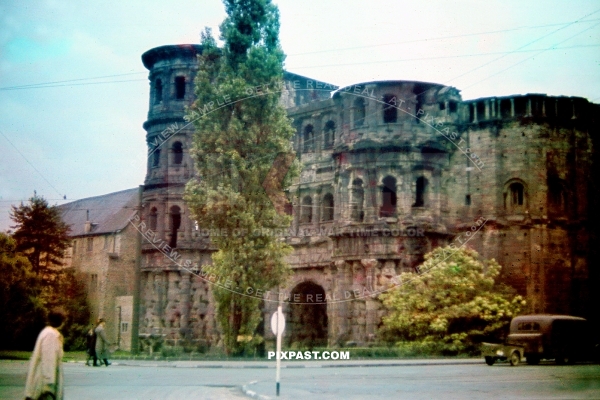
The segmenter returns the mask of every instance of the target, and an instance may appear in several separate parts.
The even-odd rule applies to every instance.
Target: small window
[[[365,103],[364,99],[360,98],[359,98],[354,101],[353,117],[354,127],[359,127],[363,126],[365,118],[365,112],[366,114],[365,107]]]
[[[446,109],[445,104],[444,102],[439,102],[439,108],[440,110],[444,110]]]
[[[449,104],[449,109],[450,113],[453,113],[457,112],[458,104],[458,103],[454,101],[450,101]]]
[[[524,193],[524,189],[522,184],[518,183],[514,183],[510,185],[511,204],[514,205],[522,206],[523,205]]]
[[[157,148],[157,149],[154,150],[152,160],[152,166],[155,167],[159,167],[160,163],[160,156],[161,150]]]
[[[397,110],[396,106],[397,102],[395,95],[387,94],[383,96],[383,123],[397,123]]]
[[[392,217],[396,216],[397,198],[397,182],[395,178],[390,176],[388,176],[383,179],[382,196],[382,204],[380,210],[380,217]]]
[[[104,235],[104,239],[103,250],[106,250],[108,247],[109,238],[107,234],[105,237]]]
[[[352,191],[351,193],[352,197],[351,199],[352,203],[351,208],[351,217],[353,221],[363,222],[364,218],[364,212],[363,208],[364,200],[364,194],[363,181],[360,179],[355,179],[352,183]]]
[[[308,124],[304,129],[304,135],[303,137],[304,141],[303,146],[304,144],[304,152],[312,152],[313,150],[314,142],[314,138],[313,125]]]
[[[413,206],[414,207],[424,207],[426,202],[426,195],[428,182],[426,181],[428,180],[423,177],[419,177],[416,181],[416,185],[415,202]]]
[[[156,231],[157,227],[157,211],[156,207],[152,207],[149,214],[148,219],[149,225],[149,229],[153,231]]]
[[[88,252],[92,252],[93,250],[93,238],[89,237],[91,238],[87,238],[87,250]]]
[[[163,88],[162,81],[161,79],[157,79],[155,82],[155,102],[153,103],[157,104],[161,103],[163,99]]]
[[[469,194],[468,193],[465,197],[465,204],[466,206],[470,206],[471,204],[471,195]]]
[[[74,240],[72,246],[72,254],[75,255],[77,251],[77,242],[78,241]]]
[[[301,223],[311,223],[312,221],[312,198],[309,196],[305,196],[302,201],[301,210],[300,224]]]
[[[176,99],[184,99],[185,95],[186,84],[185,77],[181,76],[177,76],[175,79]]]
[[[327,150],[333,148],[335,132],[335,122],[331,120],[330,120],[326,122],[324,129],[324,133],[323,148]]]
[[[126,322],[122,322],[121,325],[121,331],[123,332],[127,332],[128,330],[128,323]]]
[[[332,221],[334,218],[334,199],[332,194],[328,193],[323,197],[322,206],[322,221]]]
[[[172,206],[170,209],[170,226],[171,236],[169,244],[170,248],[177,248],[177,241],[178,231],[181,225],[181,214],[179,206]]]
[[[172,148],[173,154],[173,164],[177,165],[182,164],[183,158],[183,150],[182,143],[178,141],[173,144]]]

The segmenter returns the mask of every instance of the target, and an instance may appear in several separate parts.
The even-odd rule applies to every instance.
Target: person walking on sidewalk
[[[93,365],[97,367],[97,360],[95,348],[96,342],[96,335],[94,330],[94,326],[92,325],[86,335],[86,354],[87,352],[86,366],[90,366],[90,360],[94,359],[93,360]]]
[[[104,329],[105,325],[105,322],[103,318],[98,319],[98,324],[95,330],[96,337],[95,350],[97,359],[100,360],[100,367],[103,363],[108,366],[112,364],[107,360],[109,352],[110,343],[106,337],[106,334]]]
[[[62,363],[63,353],[63,336],[58,330],[64,323],[66,316],[62,309],[54,309],[48,313],[48,325],[40,333],[36,341],[35,346],[30,361],[25,390],[25,400],[62,400],[64,387]]]

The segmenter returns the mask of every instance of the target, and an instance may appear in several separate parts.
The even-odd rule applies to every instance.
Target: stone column
[[[361,339],[361,341],[368,341],[374,339],[377,323],[377,312],[378,306],[377,301],[370,297],[365,297],[365,331],[366,337]],[[365,288],[370,294],[375,292],[373,277],[375,268],[378,263],[376,259],[361,259],[361,263],[365,269]]]

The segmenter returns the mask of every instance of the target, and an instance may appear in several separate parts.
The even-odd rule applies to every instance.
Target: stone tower
[[[194,165],[189,152],[192,142],[194,126],[183,119],[186,107],[194,100],[193,83],[197,70],[197,55],[201,53],[201,45],[173,45],[154,48],[141,55],[144,66],[149,70],[150,96],[148,118],[143,127],[147,131],[148,159],[143,196],[143,217],[146,229],[152,233],[153,240],[144,240],[142,247],[142,261],[140,319],[140,336],[143,347],[162,341],[170,345],[193,343],[200,346],[213,340],[215,326],[210,287],[201,280],[195,279],[188,270],[198,270],[199,265],[210,261],[206,241],[201,238],[183,199],[184,186],[194,173]]]
[[[589,288],[594,250],[591,241],[597,231],[590,201],[596,191],[588,178],[597,164],[593,141],[598,129],[599,106],[577,97],[555,97],[537,94],[494,97],[464,101],[456,88],[439,84],[397,80],[363,83],[340,88],[286,71],[280,97],[297,131],[292,143],[302,166],[302,174],[286,194],[293,205],[294,224],[282,237],[295,249],[288,261],[294,272],[287,286],[264,296],[265,317],[275,309],[280,296],[285,302],[287,344],[329,345],[375,341],[383,312],[376,293],[393,286],[402,272],[415,271],[426,253],[439,246],[468,244],[486,258],[494,258],[503,266],[502,279],[527,298],[529,312],[566,313],[590,317]],[[142,247],[140,338],[145,349],[156,348],[158,342],[201,350],[220,342],[210,284],[202,275],[202,266],[211,263],[210,236],[194,223],[182,197],[186,182],[194,176],[194,165],[189,153],[194,128],[184,120],[185,106],[194,101],[193,85],[200,45],[154,47],[141,57],[149,72],[150,102],[146,129],[149,155],[143,198],[144,241]],[[273,336],[265,329],[267,340]]]

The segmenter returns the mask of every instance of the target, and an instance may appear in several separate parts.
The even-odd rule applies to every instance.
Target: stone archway
[[[291,301],[289,305],[289,314],[288,318],[290,326],[288,340],[289,346],[312,349],[314,347],[327,346],[328,342],[328,328],[327,305],[325,301],[325,291],[320,285],[307,281],[299,284],[291,291]]]

